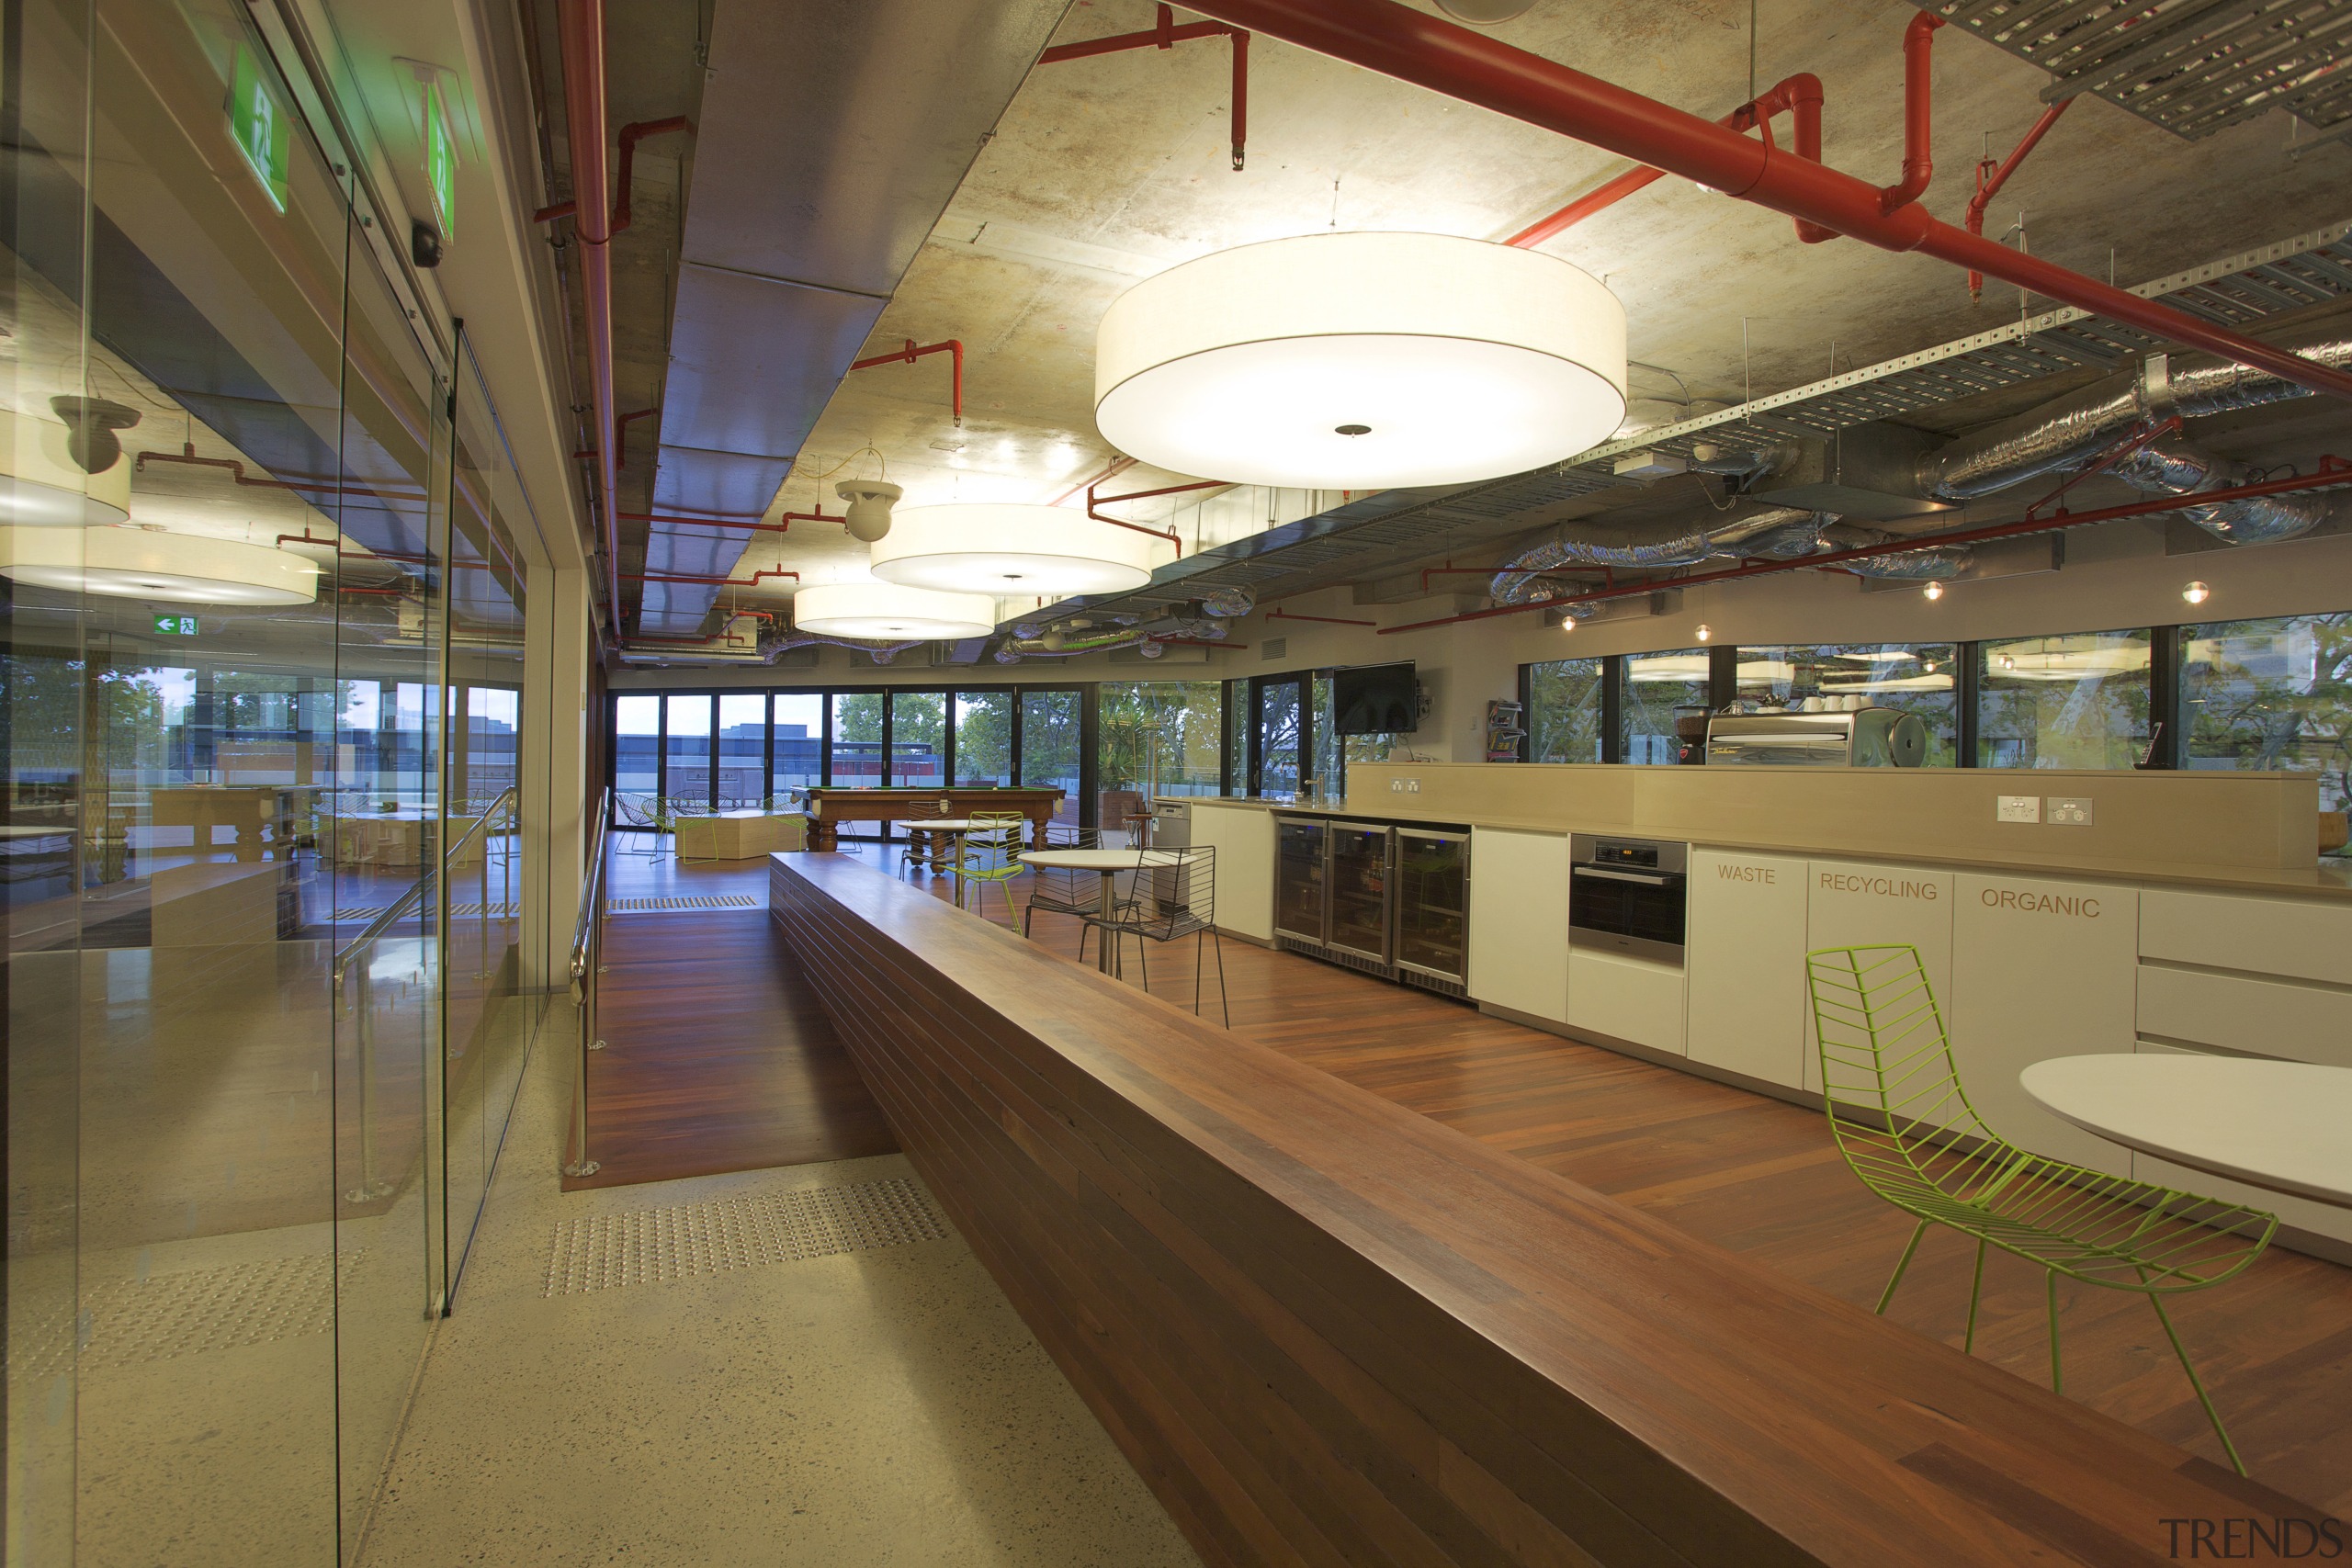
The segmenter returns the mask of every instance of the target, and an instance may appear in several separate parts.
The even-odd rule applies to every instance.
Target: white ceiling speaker
[[[995,629],[995,603],[986,594],[938,592],[885,582],[854,581],[805,586],[793,594],[793,622],[797,629],[820,635],[878,639],[949,640],[985,636]]]
[[[850,536],[871,544],[883,538],[891,528],[893,505],[903,496],[902,487],[883,480],[846,479],[836,485],[836,493],[845,503],[845,525]]]
[[[1129,592],[1151,581],[1151,551],[1159,539],[1063,508],[1029,504],[976,503],[910,508],[896,513],[888,536],[875,543],[869,555],[874,576],[887,582],[946,591],[978,591],[1003,596],[1089,594]]]
[[[1487,242],[1422,233],[1330,232],[1245,245],[1185,263],[1137,284],[1113,302],[1097,333],[1096,415],[1101,434],[1119,451],[1171,472],[1239,483],[1323,489],[1370,489],[1465,482],[1524,471],[1581,453],[1616,431],[1626,410],[1625,313],[1599,279],[1557,257]]]
[[[1456,20],[1476,24],[1493,24],[1515,18],[1532,8],[1535,0],[1437,0],[1438,7]]]
[[[295,552],[226,539],[130,527],[102,527],[73,531],[51,528],[0,527],[0,575],[22,582],[69,592],[180,604],[277,606],[313,603],[317,596],[318,566]]]
[[[24,526],[79,526],[122,523],[128,518],[131,464],[123,460],[117,442],[110,462],[95,474],[83,469],[73,451],[77,434],[65,424],[0,410],[0,523]],[[113,442],[111,431],[104,431],[105,441]]]

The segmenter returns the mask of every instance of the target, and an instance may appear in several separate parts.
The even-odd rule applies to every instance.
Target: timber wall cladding
[[[1645,1565],[2139,1563],[2163,1560],[2163,1518],[2309,1510],[2002,1372],[1686,1236],[1657,1221],[1058,958],[853,860],[804,854],[772,859],[771,904],[907,1153],[1009,1298],[1209,1563]]]

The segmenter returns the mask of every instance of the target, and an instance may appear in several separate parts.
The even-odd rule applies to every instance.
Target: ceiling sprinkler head
[[[1438,0],[1440,8],[1456,20],[1478,24],[1492,24],[1513,19],[1532,8],[1534,0]]]
[[[870,479],[845,479],[836,485],[836,493],[845,503],[845,526],[850,536],[863,542],[875,543],[888,535],[892,505],[904,495],[901,487],[886,481]]]

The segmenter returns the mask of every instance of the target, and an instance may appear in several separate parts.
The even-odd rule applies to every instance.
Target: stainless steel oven
[[[1688,846],[1684,843],[1576,834],[1571,836],[1570,941],[1571,946],[1643,957],[1679,965],[1683,962],[1686,921]]]

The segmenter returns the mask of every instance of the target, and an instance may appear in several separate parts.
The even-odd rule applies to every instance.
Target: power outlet
[[[2091,797],[2048,797],[2046,821],[2052,825],[2088,826],[2093,824],[2093,801]]]
[[[2030,795],[1997,795],[1996,800],[1996,821],[2006,823],[2039,823],[2041,819],[2041,797]]]
[[[1393,793],[1419,793],[1419,782],[1417,778],[1392,778],[1391,788]]]

